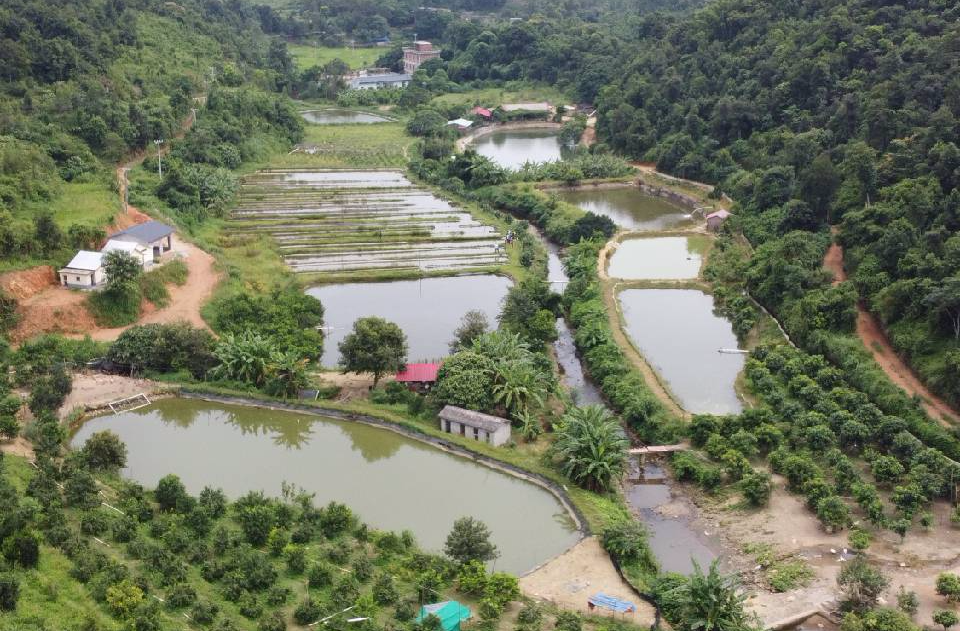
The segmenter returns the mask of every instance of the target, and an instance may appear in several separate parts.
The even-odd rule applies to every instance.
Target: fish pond
[[[625,329],[640,352],[664,381],[684,409],[692,413],[728,414],[741,412],[741,403],[735,390],[735,382],[745,363],[744,354],[719,352],[723,349],[737,349],[738,342],[729,321],[715,314],[712,296],[697,290],[681,289],[624,289],[618,295]]]
[[[449,355],[448,345],[464,314],[471,310],[479,310],[485,313],[490,324],[495,327],[501,303],[512,283],[508,277],[487,274],[424,278],[420,280],[322,285],[308,289],[307,293],[319,299],[325,307],[324,324],[332,328],[325,333],[324,350],[321,361],[324,366],[336,366],[339,360],[338,344],[350,331],[355,320],[367,316],[379,316],[397,324],[407,336],[409,361],[436,360]]]
[[[506,131],[496,131],[479,137],[472,141],[471,148],[481,155],[486,156],[504,168],[518,169],[528,162],[534,163],[558,161],[566,155],[567,148],[560,142],[558,129],[535,128]]]
[[[409,529],[426,549],[439,552],[455,519],[471,515],[486,523],[500,552],[495,568],[517,573],[525,572],[571,546],[580,537],[575,525],[557,498],[541,487],[382,428],[304,414],[183,399],[165,399],[135,411],[90,419],[78,431],[71,442],[78,447],[94,432],[111,429],[127,444],[129,458],[123,475],[152,488],[164,475],[175,472],[194,495],[206,486],[219,487],[234,498],[254,489],[279,497],[284,481],[316,494],[317,505],[334,501],[346,504],[373,527],[397,531]]]
[[[323,109],[321,110],[311,110],[299,112],[306,122],[314,124],[364,124],[386,122],[392,121],[392,119],[372,113],[345,109]]]
[[[287,265],[295,271],[319,274],[385,270],[430,271],[474,271],[495,268],[506,260],[501,236],[494,227],[478,222],[466,211],[436,196],[430,190],[413,185],[400,171],[381,170],[337,171],[266,170],[244,177],[237,206],[230,217],[229,230],[236,237],[270,234]]]
[[[609,217],[620,227],[630,230],[645,230],[658,231],[693,226],[695,222],[687,210],[661,198],[645,194],[637,187],[603,188],[594,188],[570,190],[562,189],[552,191],[558,198],[595,214]]]
[[[611,277],[625,279],[676,280],[697,278],[705,254],[710,244],[709,238],[702,235],[682,236],[643,237],[626,239],[619,244],[610,259],[607,272]]]

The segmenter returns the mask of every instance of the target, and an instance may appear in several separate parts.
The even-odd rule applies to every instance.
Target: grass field
[[[297,44],[289,44],[288,49],[300,70],[324,64],[338,58],[345,62],[351,69],[358,70],[373,65],[380,56],[386,52],[386,48],[356,48],[340,47],[336,48]]]
[[[545,101],[552,104],[570,103],[574,99],[552,86],[528,84],[511,85],[507,88],[490,88],[474,90],[458,93],[443,94],[434,98],[431,103],[445,106],[458,105],[471,106],[477,104],[492,108],[505,103],[532,102],[538,102]]]
[[[415,139],[406,135],[402,123],[386,123],[382,124],[328,125],[307,126],[304,144],[316,146],[316,152],[312,155],[301,152],[280,156],[270,162],[269,166],[278,168],[297,167],[324,168],[356,168],[405,167],[409,150]]]

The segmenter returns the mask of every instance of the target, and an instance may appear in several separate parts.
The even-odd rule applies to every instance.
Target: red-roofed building
[[[395,379],[398,383],[406,384],[409,389],[416,391],[429,391],[433,385],[437,381],[438,371],[440,367],[440,363],[414,363],[406,365],[404,369],[396,374]]]
[[[492,111],[488,109],[480,107],[474,107],[470,112],[485,119],[490,119],[492,116]]]

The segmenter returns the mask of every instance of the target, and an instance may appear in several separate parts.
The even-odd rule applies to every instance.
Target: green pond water
[[[179,475],[190,492],[196,494],[205,486],[220,487],[233,498],[253,489],[279,496],[282,482],[290,482],[316,494],[317,505],[337,501],[348,505],[373,527],[398,531],[410,529],[424,548],[439,552],[455,519],[470,515],[485,521],[500,552],[495,568],[517,573],[525,572],[574,544],[579,536],[573,522],[555,497],[536,485],[381,428],[303,414],[184,399],[165,399],[139,410],[94,418],[83,424],[71,441],[80,447],[93,432],[111,429],[128,445],[128,464],[123,474],[151,488],[168,472]]]
[[[715,314],[712,296],[696,290],[674,289],[625,289],[618,294],[626,330],[646,360],[667,383],[683,408],[692,413],[728,414],[741,412],[741,403],[735,392],[735,380],[745,364],[744,355],[720,353],[718,349],[737,349],[738,342],[729,321]]]
[[[618,245],[609,262],[608,273],[611,277],[625,279],[675,280],[686,279],[693,279],[698,277],[704,254],[709,246],[709,238],[701,236],[672,236],[668,237],[649,237],[626,239]]]
[[[479,154],[487,157],[501,166],[510,169],[518,169],[526,163],[550,162],[562,159],[568,151],[560,142],[558,129],[534,128],[489,133],[474,140],[470,147]]]
[[[617,225],[630,230],[662,230],[695,225],[688,211],[661,198],[644,194],[637,186],[620,188],[572,190],[553,191],[559,198],[593,213],[611,218]]]

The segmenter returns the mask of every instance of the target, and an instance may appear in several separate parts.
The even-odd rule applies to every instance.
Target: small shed
[[[414,621],[419,623],[429,616],[434,615],[440,619],[443,631],[460,631],[460,624],[471,618],[471,611],[468,607],[456,601],[444,601],[436,603],[423,605]]]
[[[458,130],[462,131],[467,129],[472,126],[473,122],[467,119],[462,118],[458,118],[447,122],[447,126],[455,126]]]
[[[405,384],[411,390],[422,392],[429,391],[436,382],[438,377],[439,363],[413,363],[405,365],[404,369],[396,373],[395,380],[399,383]]]
[[[471,113],[479,117],[484,119],[488,119],[492,118],[493,114],[491,110],[486,108],[481,107],[477,106],[479,107],[474,107],[471,111]]]
[[[80,250],[66,266],[58,271],[59,278],[62,286],[85,289],[92,289],[101,286],[106,280],[106,275],[103,266],[103,253]]]
[[[134,226],[110,236],[111,240],[125,241],[137,243],[152,252],[153,262],[159,262],[163,254],[169,252],[172,248],[172,236],[175,228],[161,222],[151,220]]]
[[[124,252],[135,259],[142,267],[146,267],[153,263],[153,259],[149,250],[144,246],[139,243],[132,241],[123,241],[110,238],[100,251],[104,254],[114,251],[120,251]]]
[[[475,440],[486,442],[495,446],[503,445],[510,440],[511,432],[510,421],[499,417],[454,406],[448,404],[439,413],[441,429],[446,432],[471,437]]]
[[[707,226],[710,231],[718,231],[724,221],[729,217],[731,213],[724,209],[721,209],[706,216]]]

